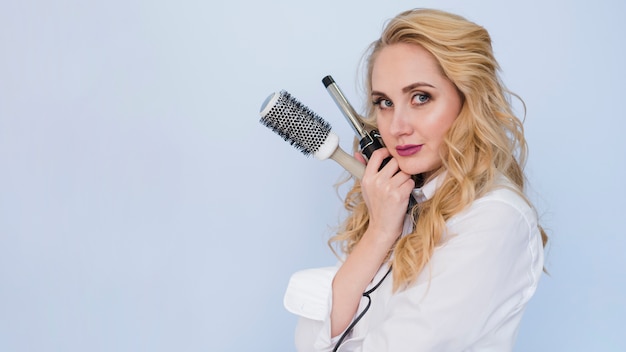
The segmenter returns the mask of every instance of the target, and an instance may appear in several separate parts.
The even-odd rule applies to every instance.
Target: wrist
[[[377,251],[384,252],[385,256],[401,235],[401,231],[393,231],[371,228],[370,226],[366,231],[360,241],[363,242],[363,245],[371,248]]]

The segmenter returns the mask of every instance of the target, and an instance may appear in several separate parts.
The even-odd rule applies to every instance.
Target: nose
[[[398,136],[410,134],[412,132],[412,128],[409,122],[409,114],[405,109],[396,107],[393,111],[393,114],[390,126],[389,127],[389,132],[393,135],[397,137]]]

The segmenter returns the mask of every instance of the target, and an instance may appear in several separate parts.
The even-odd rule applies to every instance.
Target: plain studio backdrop
[[[345,174],[336,163],[305,157],[258,121],[259,106],[270,93],[284,88],[332,124],[343,148],[350,151],[353,133],[320,81],[330,73],[360,112],[366,102],[360,88],[360,59],[367,46],[378,37],[385,21],[404,10],[416,7],[433,7],[458,13],[489,29],[505,83],[527,104],[525,126],[531,151],[528,165],[529,193],[551,238],[545,261],[551,276],[544,276],[523,320],[516,351],[626,351],[626,266],[624,226],[626,190],[626,147],[624,126],[626,3],[622,1],[361,1],[127,1],[3,1],[0,5],[0,351],[291,351],[296,318],[285,311],[281,300],[290,275],[297,270],[335,264],[335,259],[325,243],[344,214],[339,196],[347,189],[333,187]]]

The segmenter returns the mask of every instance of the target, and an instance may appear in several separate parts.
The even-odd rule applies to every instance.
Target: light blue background
[[[622,1],[384,1],[161,1],[3,1],[0,5],[0,351],[291,351],[295,319],[282,308],[282,294],[292,271],[335,263],[325,243],[343,213],[333,185],[344,173],[336,163],[306,158],[257,121],[259,106],[268,94],[284,88],[330,122],[347,151],[354,135],[321,83],[321,77],[331,73],[355,106],[362,107],[357,70],[362,52],[379,34],[384,22],[403,10],[420,6],[454,11],[488,28],[508,87],[523,97],[529,109],[525,124],[530,147],[529,192],[551,237],[546,263],[551,275],[544,277],[523,321],[516,351],[626,351],[626,265],[624,227],[626,188],[625,88],[624,47],[626,3]]]

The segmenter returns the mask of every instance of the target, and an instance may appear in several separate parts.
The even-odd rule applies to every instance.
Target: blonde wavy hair
[[[421,46],[434,56],[442,72],[457,88],[463,103],[461,111],[446,135],[441,152],[442,167],[432,174],[431,179],[446,171],[444,179],[432,198],[413,207],[414,231],[398,240],[390,252],[393,269],[394,291],[410,286],[428,263],[446,228],[446,221],[493,188],[494,180],[498,173],[503,174],[518,187],[517,192],[530,203],[523,193],[525,178],[523,172],[527,151],[522,122],[514,115],[510,100],[511,96],[518,97],[506,89],[499,76],[499,66],[493,54],[490,36],[484,28],[460,16],[437,10],[427,9],[417,9],[402,12],[387,23],[380,38],[370,46],[366,64],[365,86],[368,100],[371,92],[371,75],[378,53],[387,46],[398,43],[407,43]],[[362,196],[360,183],[356,179],[353,186],[346,195],[343,205],[349,214],[329,243],[334,252],[336,247],[344,253],[349,254],[365,232],[369,223],[368,212]],[[369,103],[366,123],[372,130],[376,128],[375,111]],[[540,227],[544,247],[547,242],[547,235]]]

